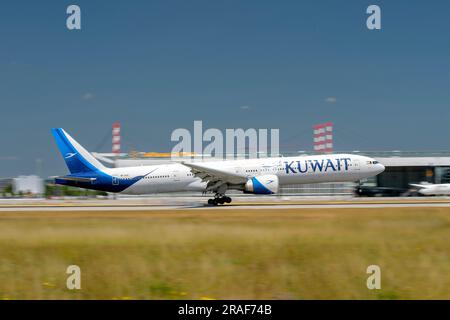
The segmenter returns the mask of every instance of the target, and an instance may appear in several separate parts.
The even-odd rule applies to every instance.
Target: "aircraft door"
[[[355,159],[353,162],[353,170],[360,171],[361,169],[361,164],[359,159]]]
[[[173,181],[180,181],[180,173],[179,171],[175,171],[172,173]]]

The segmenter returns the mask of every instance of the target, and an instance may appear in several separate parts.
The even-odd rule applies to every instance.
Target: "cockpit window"
[[[378,164],[380,162],[377,161],[373,161],[373,164]]]

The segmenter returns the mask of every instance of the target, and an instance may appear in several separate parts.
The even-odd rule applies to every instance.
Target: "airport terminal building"
[[[391,154],[376,156],[376,159],[385,165],[386,171],[376,177],[377,182],[377,186],[390,187],[407,188],[410,183],[418,183],[422,182],[435,183],[450,183],[450,153],[441,152],[439,153],[395,153]]]

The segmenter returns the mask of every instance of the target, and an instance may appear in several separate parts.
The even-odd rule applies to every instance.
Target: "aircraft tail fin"
[[[64,130],[61,128],[53,128],[52,133],[56,141],[58,147],[64,159],[69,170],[71,174],[80,173],[84,173],[93,172],[105,169],[105,167],[96,159]]]

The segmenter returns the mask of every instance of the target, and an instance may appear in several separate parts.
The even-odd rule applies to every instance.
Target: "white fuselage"
[[[265,175],[274,175],[278,177],[280,186],[287,185],[309,183],[338,182],[351,182],[374,176],[385,170],[383,166],[369,157],[347,154],[331,154],[324,155],[254,159],[200,162],[212,169],[216,168],[234,175],[249,178]],[[104,171],[113,177],[117,177],[117,184],[122,179],[132,179],[138,176],[144,177],[121,192],[125,194],[144,194],[189,191],[205,191],[207,184],[193,174],[190,168],[180,163],[173,164],[116,168],[108,169]]]

